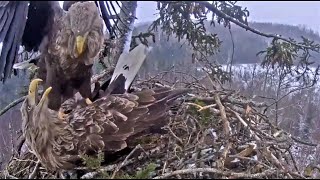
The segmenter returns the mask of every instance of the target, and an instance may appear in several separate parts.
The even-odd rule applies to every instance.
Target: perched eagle
[[[58,1],[0,1],[0,42],[2,42],[0,61],[0,77],[1,81],[5,82],[7,78],[11,76],[13,64],[18,62],[18,52],[20,48],[20,45],[24,47],[26,51],[30,52],[33,51],[38,51],[40,45],[44,39],[48,38],[48,34],[56,29],[55,21],[56,13],[61,13],[62,10]],[[117,7],[120,6],[118,2],[100,1],[94,1],[99,10],[98,13],[103,19],[104,23],[110,34],[110,36],[114,36],[115,34],[110,22],[111,13],[116,13],[112,11],[115,5],[111,4],[115,2]],[[67,10],[77,1],[64,1],[64,9]],[[78,42],[82,42],[83,38],[78,38]]]
[[[63,170],[67,170],[74,167],[74,163],[80,160],[83,154],[92,155],[101,152],[114,152],[119,151],[127,147],[127,141],[130,137],[155,125],[165,122],[166,118],[166,114],[170,106],[175,99],[189,91],[189,89],[173,89],[169,88],[147,89],[138,92],[119,94],[113,94],[107,93],[89,105],[76,107],[67,115],[65,120],[59,119],[58,112],[48,108],[48,96],[53,88],[47,88],[43,94],[40,102],[36,95],[38,84],[42,79],[35,79],[30,83],[29,92],[21,107],[21,112],[23,120],[23,126],[22,124],[23,133],[26,139],[26,143],[31,152],[35,154],[43,166],[52,171]],[[122,74],[109,85],[108,89],[117,87],[117,81],[121,82]],[[113,92],[111,90],[106,92]]]
[[[59,110],[64,101],[72,97],[78,91],[86,100],[87,104],[91,104],[91,80],[93,63],[101,49],[104,41],[103,25],[103,20],[100,16],[99,10],[94,2],[75,2],[69,3],[68,11],[64,11],[57,2],[43,2],[43,5],[48,5],[49,11],[46,24],[44,29],[46,33],[42,38],[38,48],[41,54],[40,55],[38,65],[39,67],[37,77],[43,79],[45,82],[45,87],[52,87],[52,91],[49,96],[49,108],[55,110]],[[16,6],[20,6],[19,2]]]
[[[88,104],[91,103],[91,85],[92,67],[95,60],[102,47],[104,39],[103,28],[103,21],[94,2],[78,2],[73,4],[66,13],[62,14],[57,11],[55,14],[52,29],[48,34],[47,38],[42,41],[40,48],[41,53],[39,63],[44,63],[46,67],[40,66],[39,71],[40,72],[38,77],[45,80],[46,87],[52,87],[52,92],[49,96],[49,109],[58,110],[63,102],[73,96],[78,91],[86,99]],[[41,75],[42,69],[46,70],[45,75]]]

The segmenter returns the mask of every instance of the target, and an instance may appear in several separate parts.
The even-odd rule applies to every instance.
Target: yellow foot
[[[65,120],[65,119],[67,115],[68,114],[66,114],[61,111],[59,111],[58,115],[59,119]]]
[[[92,101],[88,98],[85,99],[85,100],[87,104],[88,105],[92,104]]]

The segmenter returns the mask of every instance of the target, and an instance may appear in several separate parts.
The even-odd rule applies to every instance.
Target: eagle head
[[[69,40],[74,41],[69,44],[73,44],[73,47],[68,47],[73,49],[73,56],[78,57],[82,55],[88,48],[90,54],[90,49],[99,49],[100,51],[101,46],[95,46],[93,41],[100,42],[103,37],[103,21],[100,16],[97,7],[94,2],[77,2],[70,7],[67,13],[67,19],[66,24],[71,31],[72,38],[69,38]]]

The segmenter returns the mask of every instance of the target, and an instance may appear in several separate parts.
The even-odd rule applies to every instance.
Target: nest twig
[[[135,177],[147,167],[151,164],[155,164],[155,168],[144,177],[157,179],[168,178],[286,178],[306,178],[299,169],[291,152],[291,148],[295,141],[289,134],[272,124],[270,119],[263,112],[264,104],[251,101],[231,90],[216,90],[212,91],[201,89],[196,89],[186,97],[182,98],[178,108],[170,111],[169,122],[163,129],[167,133],[161,134],[152,134],[145,137],[139,137],[139,143],[144,151],[132,152],[128,155],[121,157],[116,161],[94,170],[89,168],[81,167],[74,169],[85,171],[81,178],[94,178],[100,175],[109,175],[104,178],[114,178]],[[6,177],[29,178],[38,161],[31,153],[27,152],[12,158],[8,164],[6,170],[2,175]],[[143,84],[133,84],[138,88],[148,87],[161,86],[161,78],[154,81],[145,80]],[[46,171],[40,166],[34,178],[56,178],[55,174]],[[200,85],[192,87],[203,87]]]

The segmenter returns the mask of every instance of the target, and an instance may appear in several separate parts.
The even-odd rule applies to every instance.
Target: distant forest
[[[260,62],[262,57],[255,55],[260,51],[265,50],[270,40],[257,35],[236,26],[232,26],[230,30],[219,25],[213,26],[208,25],[207,28],[209,33],[217,34],[219,38],[222,42],[219,51],[213,58],[222,64],[233,60],[233,64],[247,64]],[[194,67],[195,65],[191,63],[192,61],[191,57],[192,53],[189,46],[182,41],[178,42],[176,38],[170,37],[168,42],[167,40],[167,36],[161,33],[161,29],[156,34],[156,44],[152,44],[153,48],[141,70],[140,75],[152,72],[157,72],[165,70],[175,65],[181,68],[184,67]],[[299,39],[303,36],[319,43],[320,41],[320,37],[318,33],[304,27],[280,24],[251,22],[249,25],[254,28],[265,33],[274,33],[297,39]],[[14,100],[22,96],[22,94],[26,89],[28,82],[28,73],[19,71],[19,76],[12,76],[4,85],[0,84],[0,109],[4,108],[7,105]],[[134,30],[133,35],[137,35],[141,32],[145,32],[151,23],[138,24]],[[310,59],[315,60],[320,59],[320,54],[316,54]]]
[[[208,25],[207,28],[208,32],[219,35],[217,36],[222,42],[219,51],[214,58],[221,64],[225,64],[232,59],[232,53],[233,55],[233,64],[248,64],[261,62],[262,56],[257,56],[256,54],[261,51],[266,49],[271,40],[245,30],[237,26],[232,26],[230,30],[220,25],[212,26]],[[183,43],[183,41],[179,43],[176,38],[170,37],[169,41],[167,41],[167,36],[160,32],[156,34],[156,44],[153,50],[149,55],[149,59],[152,59],[152,62],[148,61],[149,62],[158,65],[156,67],[166,68],[175,63],[191,62],[191,53],[189,45]],[[251,27],[268,34],[278,34],[283,35],[283,37],[301,40],[301,36],[305,37],[319,43],[320,39],[319,33],[301,26],[297,26],[271,23],[262,23],[253,22],[249,23]],[[143,32],[147,30],[149,23],[144,23],[136,27],[133,34],[137,35],[141,31]],[[320,59],[320,54],[313,53],[311,59],[314,61]]]

